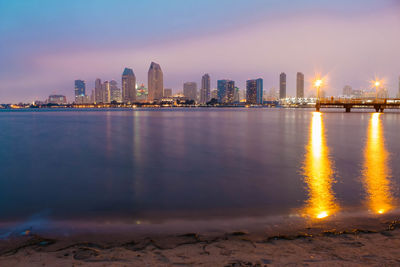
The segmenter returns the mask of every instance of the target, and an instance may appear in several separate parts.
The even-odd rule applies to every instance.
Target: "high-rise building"
[[[279,98],[282,99],[286,98],[286,75],[285,73],[281,73],[280,76],[280,83]]]
[[[104,103],[103,95],[103,91],[101,79],[97,78],[95,81],[95,100],[94,98],[95,103]]]
[[[105,81],[102,86],[103,96],[103,103],[109,103],[111,102],[111,98],[110,85],[109,81]]]
[[[122,87],[122,101],[125,103],[131,103],[135,102],[136,98],[136,77],[132,69],[128,68],[125,68],[122,75],[122,79],[121,83]]]
[[[346,85],[345,87],[344,85],[343,91],[343,95],[347,97],[350,97],[353,93],[352,87],[348,85]]]
[[[85,91],[86,87],[85,85],[85,81],[81,80],[75,80],[75,85],[74,89],[75,97],[75,102],[80,95],[82,97],[86,95]]]
[[[263,79],[259,78],[260,79],[255,79],[246,81],[246,102],[249,104],[263,104]]]
[[[206,102],[210,101],[210,78],[209,74],[206,74],[202,76],[202,79],[200,93],[200,103],[203,104],[208,103]]]
[[[226,104],[232,104],[234,100],[234,93],[235,85],[234,81],[230,80],[218,80],[217,84],[218,90],[218,102]]]
[[[235,87],[234,94],[234,103],[239,103],[240,101],[240,91],[239,87]]]
[[[183,86],[183,91],[184,97],[185,97],[189,100],[197,100],[197,84],[194,82],[185,82]]]
[[[152,62],[149,69],[148,74],[148,100],[151,101],[155,101],[160,100],[163,96],[163,73],[159,64]]]
[[[304,74],[300,72],[297,72],[296,87],[296,97],[299,98],[304,98]]]
[[[218,90],[217,89],[213,89],[212,91],[211,89],[211,99],[215,99],[218,100]]]
[[[121,91],[119,87],[118,89],[118,85],[116,81],[115,80],[111,80],[113,81],[110,81],[110,102],[114,102],[112,101],[118,102],[122,102]]]
[[[164,89],[164,93],[163,96],[166,97],[172,97],[172,89],[169,88],[167,89],[168,88]]]

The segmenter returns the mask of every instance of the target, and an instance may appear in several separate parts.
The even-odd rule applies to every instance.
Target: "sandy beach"
[[[80,234],[64,236],[51,234],[42,236],[34,233],[13,237],[0,241],[0,266],[7,266],[310,266],[399,266],[400,258],[398,251],[400,244],[400,224],[398,220],[374,222],[368,220],[360,220],[362,228],[351,228],[336,222],[331,224],[337,226],[337,228],[315,224],[310,227],[300,228],[296,231],[290,230],[273,233],[271,230],[236,231],[225,233],[211,233],[147,234],[134,234],[112,233],[94,234]]]

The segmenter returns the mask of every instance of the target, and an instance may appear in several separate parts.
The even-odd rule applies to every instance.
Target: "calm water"
[[[399,151],[400,113],[354,113],[346,114],[342,112],[314,113],[310,110],[258,109],[163,109],[154,110],[0,112],[0,199],[1,221],[22,220],[36,214],[44,214],[54,219],[153,219],[260,216],[293,215],[323,218],[349,211],[377,214],[386,213],[396,209],[400,180]]]

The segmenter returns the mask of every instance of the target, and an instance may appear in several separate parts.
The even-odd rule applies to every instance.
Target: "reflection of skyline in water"
[[[307,216],[314,218],[321,219],[329,216],[335,213],[338,209],[332,189],[333,175],[332,163],[329,158],[329,151],[325,142],[324,127],[321,113],[317,112],[313,112],[312,121],[310,127],[309,142],[306,149],[306,158],[304,164],[304,171],[305,181],[307,185],[308,193],[308,199],[305,211]]]
[[[374,113],[371,117],[369,124],[366,146],[364,152],[364,163],[362,173],[367,195],[367,201],[369,209],[374,213],[382,214],[387,212],[393,208],[393,198],[390,189],[390,170],[388,164],[389,155],[385,147],[385,143],[380,115],[380,113]]]

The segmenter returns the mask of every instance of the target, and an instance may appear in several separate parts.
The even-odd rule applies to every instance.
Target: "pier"
[[[322,98],[317,101],[315,107],[316,107],[316,111],[320,111],[321,108],[344,108],[346,112],[351,112],[351,109],[366,109],[368,108],[373,109],[377,112],[384,112],[385,109],[400,109],[400,99],[344,99],[338,98],[340,99],[330,98]]]

